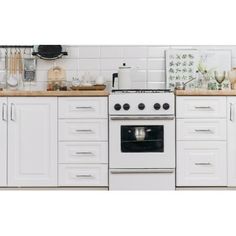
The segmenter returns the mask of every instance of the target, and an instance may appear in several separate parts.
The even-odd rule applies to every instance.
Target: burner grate
[[[118,90],[120,89],[118,89],[112,90],[112,93],[162,93],[171,92],[171,90],[169,89],[122,89]]]

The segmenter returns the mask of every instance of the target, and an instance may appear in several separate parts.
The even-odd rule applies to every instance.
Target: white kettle
[[[118,89],[131,89],[131,67],[126,66],[126,63],[123,63],[123,66],[119,67],[118,73],[113,73],[112,76],[112,88],[114,88],[115,80],[115,78],[118,78]]]

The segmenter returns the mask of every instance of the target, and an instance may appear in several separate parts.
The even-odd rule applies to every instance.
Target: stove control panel
[[[109,97],[109,113],[112,115],[174,115],[175,111],[174,106],[174,94],[172,93],[141,93],[143,94],[134,93],[128,94],[130,93],[124,93],[122,94],[111,94]]]

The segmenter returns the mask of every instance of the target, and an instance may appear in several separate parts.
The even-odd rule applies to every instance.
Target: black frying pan
[[[60,45],[39,45],[38,48],[38,52],[33,52],[32,55],[37,56],[42,59],[47,60],[54,60],[60,58],[64,55],[68,55],[68,53],[62,51],[62,46]]]

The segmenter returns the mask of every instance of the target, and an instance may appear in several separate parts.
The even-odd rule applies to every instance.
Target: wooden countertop
[[[236,90],[209,90],[197,89],[193,90],[187,89],[185,90],[175,90],[175,95],[178,96],[236,96]]]
[[[109,95],[108,91],[91,90],[89,91],[86,90],[82,91],[16,91],[12,91],[2,90],[4,91],[0,91],[0,97],[16,97],[20,96],[25,97],[68,97],[93,96],[107,96]]]

